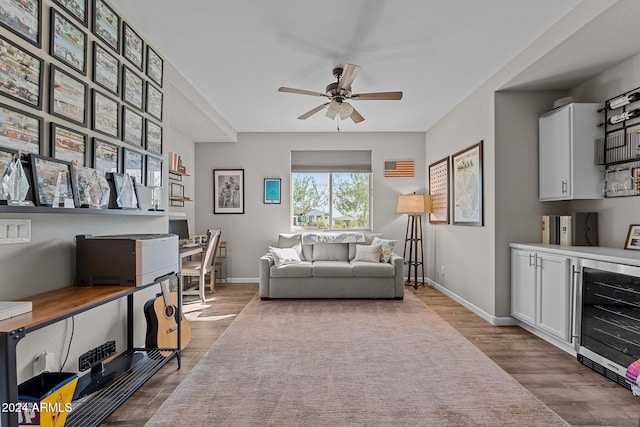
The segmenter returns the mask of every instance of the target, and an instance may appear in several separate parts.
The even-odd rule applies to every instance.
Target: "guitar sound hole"
[[[164,313],[167,318],[171,318],[175,316],[175,308],[173,305],[169,305],[165,307],[164,312]]]

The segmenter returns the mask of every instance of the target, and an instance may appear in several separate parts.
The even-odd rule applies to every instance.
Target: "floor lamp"
[[[409,266],[406,285],[412,285],[417,289],[419,283],[425,287],[424,276],[424,251],[422,225],[422,214],[431,213],[431,199],[429,195],[415,193],[407,195],[400,195],[398,199],[397,213],[408,214],[408,219],[406,231],[404,253],[405,264]],[[422,279],[420,283],[418,281],[418,270],[419,266],[422,271]],[[414,280],[412,282],[412,272]]]

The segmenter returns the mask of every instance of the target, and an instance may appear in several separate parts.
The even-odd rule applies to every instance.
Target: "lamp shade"
[[[400,195],[398,199],[397,213],[417,214],[430,213],[431,211],[431,200],[430,195],[418,194],[414,193],[412,194],[404,195]]]

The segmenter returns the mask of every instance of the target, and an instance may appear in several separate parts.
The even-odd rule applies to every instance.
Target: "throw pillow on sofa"
[[[397,240],[391,240],[383,239],[375,237],[371,244],[372,246],[377,245],[381,245],[381,251],[380,262],[389,262],[394,248],[397,243]]]
[[[273,256],[275,265],[279,267],[280,266],[288,264],[300,263],[301,261],[300,257],[298,253],[294,247],[288,248],[281,248],[269,247],[269,251]]]
[[[353,261],[363,261],[368,262],[379,263],[381,256],[381,245],[356,245],[356,253]]]

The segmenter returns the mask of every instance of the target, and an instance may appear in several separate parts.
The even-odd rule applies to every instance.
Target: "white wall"
[[[256,280],[258,276],[258,258],[268,251],[267,245],[276,245],[277,233],[290,231],[290,151],[307,149],[348,150],[372,149],[373,189],[373,208],[372,219],[374,231],[384,233],[387,237],[399,240],[396,252],[402,254],[406,223],[406,216],[396,214],[397,200],[399,193],[426,192],[424,135],[420,133],[239,133],[237,143],[196,143],[196,229],[219,228],[223,229],[223,239],[228,241],[228,276],[235,281]],[[231,169],[244,168],[245,190],[245,214],[213,214],[213,169]],[[387,178],[383,176],[384,162],[394,160],[415,160],[415,178]],[[263,205],[263,181],[265,177],[282,178],[282,205]]]

